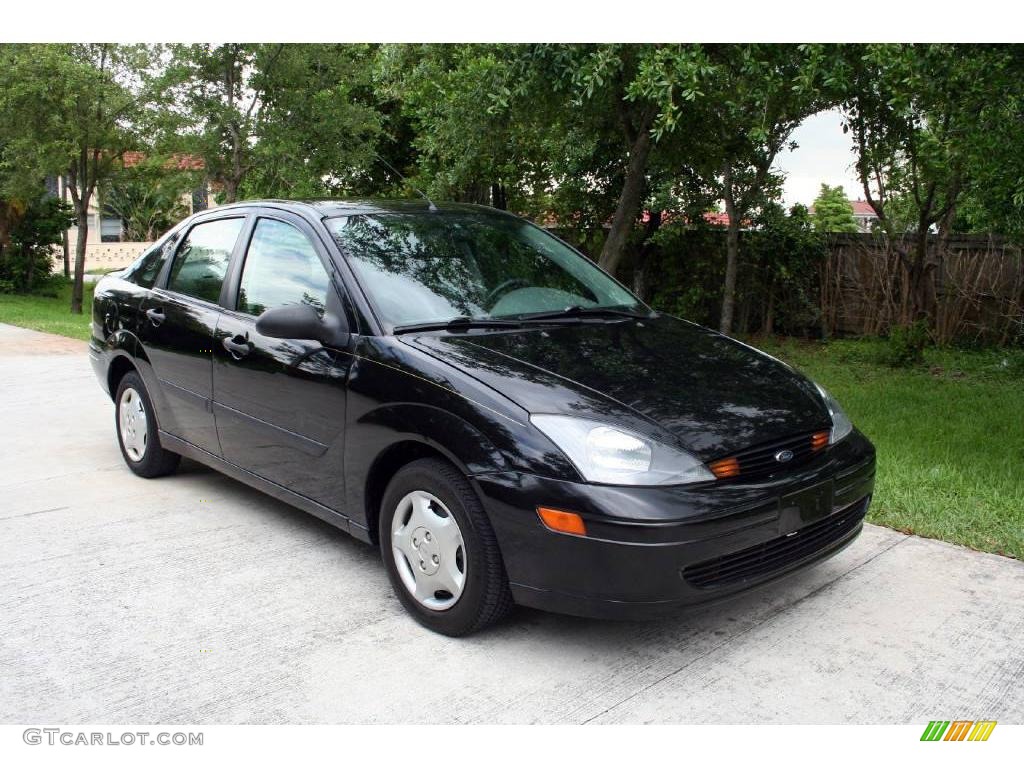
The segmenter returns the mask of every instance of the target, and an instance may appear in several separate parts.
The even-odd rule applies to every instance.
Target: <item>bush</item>
[[[740,265],[734,324],[735,333],[781,333],[798,336],[815,336],[819,334],[818,284],[820,263],[826,257],[825,241],[813,228],[805,208],[796,205],[788,215],[778,206],[766,206],[756,221],[758,228],[740,232]],[[695,226],[678,219],[661,227],[651,240],[657,249],[647,269],[651,305],[657,309],[716,328],[721,308],[725,263],[725,230],[699,223]]]
[[[930,337],[927,323],[921,319],[908,326],[902,326],[894,327],[890,333],[883,361],[893,367],[910,367],[920,365],[924,362],[924,350],[929,345]]]
[[[25,293],[53,288],[49,284],[53,262],[53,246],[62,242],[63,234],[72,223],[71,207],[56,198],[46,197],[30,203],[11,229],[9,242],[3,250],[0,260],[0,293]]]

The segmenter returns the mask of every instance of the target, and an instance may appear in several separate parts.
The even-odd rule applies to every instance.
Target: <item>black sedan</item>
[[[199,461],[378,545],[395,589],[406,609],[422,624],[451,636],[472,632],[499,620],[515,603],[584,616],[645,617],[724,597],[829,556],[858,536],[874,485],[875,451],[828,393],[782,362],[712,330],[654,311],[554,235],[514,216],[481,207],[404,202],[254,201],[211,209],[183,221],[121,274],[104,277],[95,291],[90,352],[96,374],[115,402],[116,434],[130,470],[146,478],[172,473],[183,456]]]

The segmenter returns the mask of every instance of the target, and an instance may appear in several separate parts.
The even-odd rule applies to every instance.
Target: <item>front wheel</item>
[[[128,467],[139,476],[151,478],[174,473],[180,461],[181,456],[163,448],[159,440],[153,407],[141,377],[135,372],[128,372],[119,383],[115,399],[115,425],[121,452]]]
[[[422,459],[405,466],[393,478],[384,495],[379,526],[381,551],[392,585],[404,607],[424,626],[451,637],[469,634],[497,622],[511,610],[512,600],[499,549],[487,516],[468,481],[455,467],[438,459]]]

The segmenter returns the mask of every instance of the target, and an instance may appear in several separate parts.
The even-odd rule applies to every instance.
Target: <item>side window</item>
[[[168,282],[168,289],[214,303],[218,301],[230,257],[244,222],[243,217],[205,222],[194,226],[182,241],[173,264]]]
[[[286,305],[305,303],[313,307],[322,315],[325,306],[329,287],[329,278],[314,248],[305,235],[291,225],[271,219],[259,219],[253,233],[244,263],[237,303],[237,310],[257,316],[266,310]]]

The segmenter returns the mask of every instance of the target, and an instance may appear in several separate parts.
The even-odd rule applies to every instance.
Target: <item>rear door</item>
[[[212,411],[212,352],[214,331],[221,312],[220,300],[230,259],[237,245],[246,220],[244,215],[204,220],[192,225],[178,244],[173,259],[165,273],[143,303],[139,326],[139,337],[157,379],[163,405],[158,415],[161,429],[216,455],[221,453]]]
[[[260,335],[254,326],[258,316],[267,309],[304,302],[321,312],[343,313],[341,300],[332,282],[330,260],[325,248],[304,220],[283,212],[268,212],[255,218],[247,238],[247,249],[232,271],[231,288],[215,332],[213,377],[214,411],[224,458],[260,476],[336,510],[343,511],[344,488],[342,450],[346,402],[346,381],[352,357],[344,351],[328,348],[315,341],[271,338]]]

